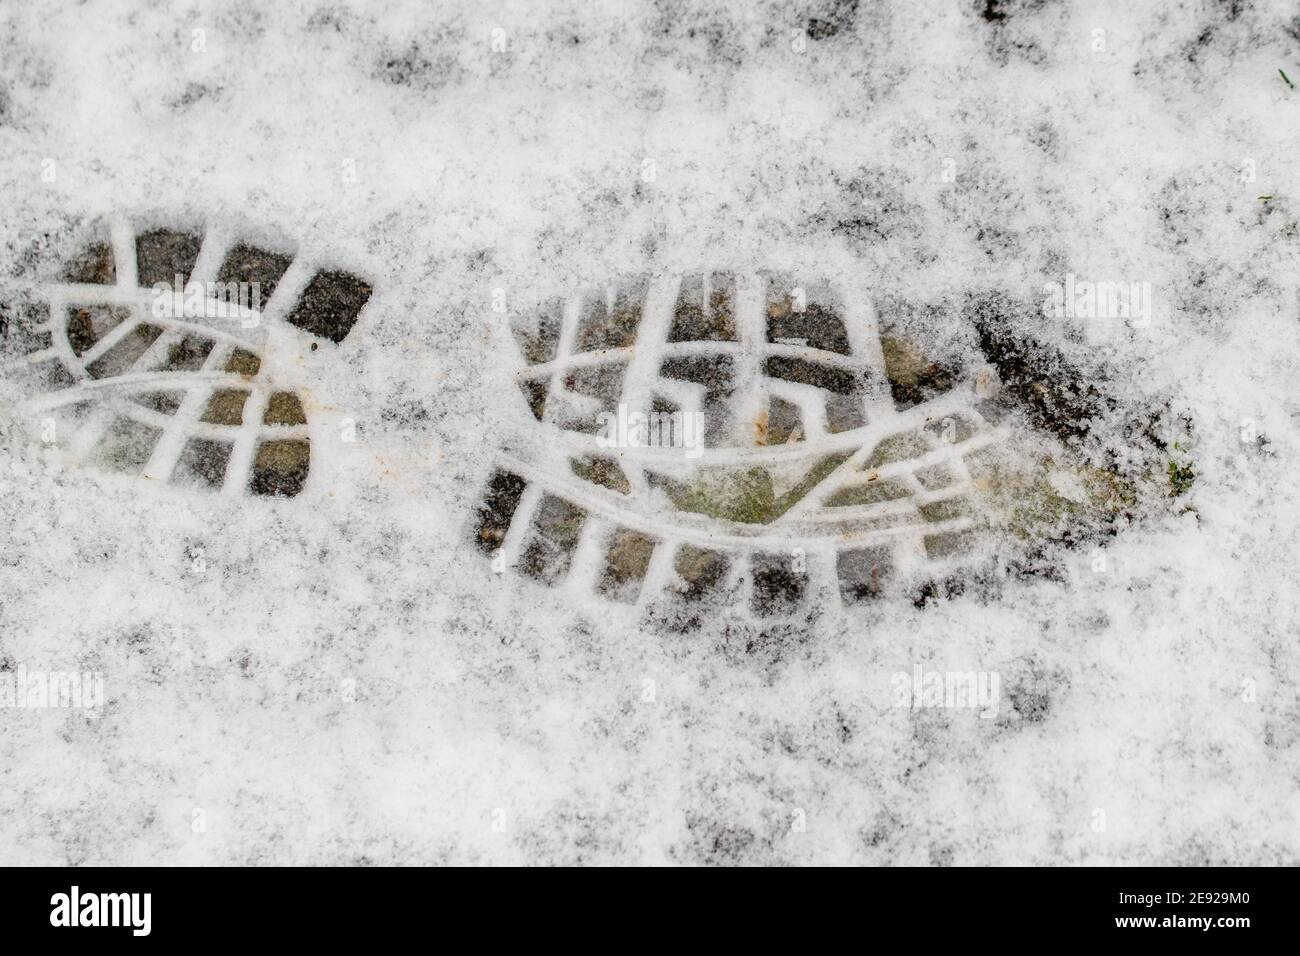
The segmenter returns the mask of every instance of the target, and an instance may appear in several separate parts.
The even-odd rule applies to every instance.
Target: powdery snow
[[[57,465],[29,446],[11,383],[0,394],[0,668],[103,673],[105,707],[96,719],[68,709],[0,708],[0,862],[15,864],[483,863],[1292,864],[1300,862],[1296,522],[1300,95],[1277,72],[1300,81],[1300,24],[1292,4],[1033,2],[976,3],[425,3],[0,2],[0,275],[8,292],[48,280],[101,216],[186,217],[275,232],[374,281],[375,295],[348,340],[311,361],[318,402],[354,417],[359,440],[321,449],[328,479],[311,494],[284,501],[185,494],[147,481]],[[492,568],[469,544],[473,514],[512,413],[517,349],[491,298],[503,288],[512,313],[616,275],[729,267],[807,271],[846,257],[915,333],[974,359],[974,333],[960,319],[967,295],[997,293],[1019,303],[1018,332],[1057,346],[1126,407],[1162,407],[1172,456],[1194,466],[1194,485],[1109,541],[1102,572],[1092,548],[1066,553],[1062,581],[1010,579],[993,597],[970,593],[917,608],[906,595],[767,632],[714,615],[686,635],[650,625],[634,608],[573,598]],[[1151,284],[1153,322],[1093,337],[1042,313],[1043,286],[1067,276]],[[1000,713],[896,707],[891,678],[915,669],[999,674]],[[1095,440],[1128,448],[1113,422]]]

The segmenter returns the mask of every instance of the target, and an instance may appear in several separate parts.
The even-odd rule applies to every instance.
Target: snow
[[[47,280],[100,216],[191,217],[289,237],[304,251],[372,278],[376,294],[347,341],[310,360],[314,393],[357,423],[358,440],[321,449],[329,479],[310,495],[285,501],[210,497],[48,461],[24,439],[15,385],[0,392],[0,667],[103,672],[103,714],[0,708],[0,862],[15,864],[463,863],[1294,864],[1300,861],[1297,512],[1297,96],[1277,71],[1300,80],[1300,27],[1290,4],[999,3],[1006,19],[985,21],[977,4],[861,2],[832,37],[808,38],[808,18],[834,19],[831,3],[425,3],[0,2],[0,275],[8,291]],[[1011,580],[991,599],[970,593],[917,608],[906,595],[764,632],[719,614],[686,635],[655,626],[636,609],[552,591],[492,568],[468,543],[475,508],[511,419],[517,350],[491,299],[502,288],[512,312],[623,274],[730,267],[811,271],[841,262],[944,348],[974,359],[974,335],[959,318],[966,295],[993,291],[1030,304],[1017,321],[1085,367],[1105,367],[1105,390],[1133,408],[1167,404],[1195,484],[1107,542],[1100,572],[1092,548],[1069,553],[1064,581]],[[1154,321],[1090,340],[1038,311],[1044,285],[1073,273],[1094,280],[1152,284]],[[1000,674],[1000,716],[894,706],[889,679],[915,667]]]

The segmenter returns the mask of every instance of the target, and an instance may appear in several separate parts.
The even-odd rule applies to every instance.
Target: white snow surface
[[[206,496],[50,462],[19,440],[15,394],[0,403],[0,662],[6,669],[102,671],[106,705],[97,719],[66,709],[0,708],[0,864],[1295,864],[1300,862],[1300,647],[1297,640],[1300,96],[1278,73],[1300,80],[1300,14],[1291,3],[1002,2],[988,21],[977,3],[325,3],[0,1],[0,277],[13,286],[42,280],[101,216],[182,215],[276,231],[373,279],[376,294],[346,342],[319,361],[319,395],[358,421],[358,442],[335,449],[328,483],[287,502]],[[969,593],[920,608],[904,597],[818,616],[794,641],[773,642],[717,619],[684,636],[653,628],[632,608],[571,597],[491,568],[466,540],[515,391],[516,346],[490,305],[502,288],[513,311],[614,275],[720,267],[809,269],[847,254],[887,299],[941,305],[958,348],[969,348],[950,305],[973,291],[998,291],[1033,302],[1065,274],[1150,283],[1157,303],[1152,325],[1086,344],[1046,317],[1024,331],[1110,368],[1105,388],[1125,402],[1162,402],[1188,426],[1179,454],[1197,473],[1191,492],[1111,539],[1099,574],[1091,550],[1068,554],[1065,581],[1011,580],[993,600]],[[914,669],[999,673],[1000,716],[895,706],[890,677]],[[809,37],[809,18],[836,19],[834,36]]]

